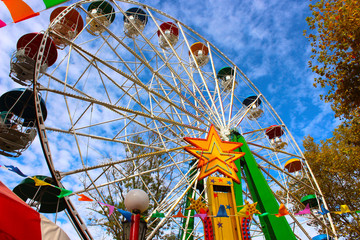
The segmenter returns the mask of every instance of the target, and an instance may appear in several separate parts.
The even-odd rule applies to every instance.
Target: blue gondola
[[[148,21],[148,18],[145,12],[140,8],[129,8],[125,13],[124,18],[123,16],[124,22],[124,30],[126,35],[131,38],[135,37],[140,34],[139,33],[143,31]]]
[[[312,240],[332,240],[334,239],[326,234],[320,234],[322,235],[318,235],[312,238]]]
[[[248,113],[247,117],[251,120],[255,120],[261,117],[263,113],[263,111],[260,107],[261,103],[262,103],[260,98],[257,97],[259,96],[251,95],[253,96],[248,96],[247,98],[243,100],[243,105],[248,108],[251,107],[248,112]]]

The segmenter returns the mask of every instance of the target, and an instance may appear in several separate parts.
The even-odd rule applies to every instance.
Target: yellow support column
[[[216,216],[218,212],[221,204],[225,207],[226,213],[229,217],[214,217],[212,222],[213,224],[214,235],[216,240],[242,240],[240,230],[240,223],[239,218],[236,214],[236,205],[235,198],[233,190],[233,182],[231,178],[212,177],[210,176],[207,180],[207,189],[209,209],[209,214],[215,216]]]

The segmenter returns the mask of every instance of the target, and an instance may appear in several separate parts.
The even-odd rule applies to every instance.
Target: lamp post
[[[148,208],[149,204],[149,198],[146,193],[142,190],[138,189],[134,189],[130,191],[129,191],[125,197],[125,199],[124,203],[127,210],[133,213],[132,218],[131,216],[130,232],[129,236],[125,237],[125,240],[140,240],[145,239],[145,234],[147,229],[146,224],[146,222],[142,221],[140,221],[140,213],[145,211]],[[125,233],[125,228],[124,231]]]

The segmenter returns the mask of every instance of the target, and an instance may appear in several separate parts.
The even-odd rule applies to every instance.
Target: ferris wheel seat
[[[247,116],[249,120],[256,120],[260,118],[263,114],[264,111],[260,108],[253,108],[251,109],[250,109]]]
[[[20,48],[13,56],[11,60],[10,67],[10,72],[9,76],[16,82],[20,84],[25,86],[30,85],[33,80],[34,76],[35,68],[35,60],[32,58],[26,55],[24,50]],[[40,67],[40,73],[43,73],[47,71],[48,65],[44,62]]]
[[[79,13],[74,9],[69,10],[71,11],[66,12],[66,7],[59,7],[52,12],[50,16],[50,23],[51,21],[50,28],[53,33],[49,33],[53,40],[56,46],[61,49],[65,48],[68,44],[68,41],[72,41],[83,28],[83,20]],[[54,23],[58,17],[58,16],[64,14],[61,19]],[[62,12],[65,11],[65,14]],[[59,35],[60,37],[56,36]],[[61,38],[66,38],[64,39]]]
[[[94,18],[93,18],[89,16],[86,17],[86,21],[88,24],[88,28],[85,29],[91,34],[96,35],[97,35],[106,31],[106,27],[109,27],[111,23],[105,15],[99,14],[96,12],[91,14],[93,14]],[[96,17],[96,21],[95,19]]]
[[[310,208],[314,208],[318,206],[319,206],[319,200],[316,196],[316,195],[311,194],[313,195],[307,195],[303,197],[302,197],[300,201],[305,205],[309,204]]]
[[[36,129],[32,129],[28,132],[23,132],[16,128],[14,128],[14,124],[13,126],[4,126],[0,128],[0,149],[10,154],[10,153],[15,154],[18,156],[29,147],[32,142],[36,136]]]
[[[175,46],[178,41],[178,36],[177,36],[169,31],[164,33],[165,36],[161,35],[159,37],[159,44],[161,48],[166,49],[170,48],[170,45]],[[169,42],[170,44],[169,46]]]
[[[302,168],[302,164],[300,160],[301,159],[299,159],[294,158],[289,160],[285,163],[284,168],[288,170],[289,173],[297,172],[301,170]]]
[[[192,44],[190,48],[189,55],[193,54],[195,59],[194,59],[198,65],[200,67],[201,67],[207,64],[209,60],[208,52],[210,52],[205,44],[199,42],[195,42],[197,43]],[[192,65],[195,65],[195,63],[192,63]]]
[[[97,1],[90,4],[87,10],[91,13],[92,16],[86,16],[86,21],[89,25],[90,26],[86,29],[90,34],[97,35],[105,31],[104,27],[100,25],[102,24],[106,27],[110,26],[110,24],[114,21],[115,17],[114,9],[113,8],[110,3],[109,3],[105,1]],[[96,18],[96,21],[94,21],[94,18]],[[99,21],[101,24],[98,23]]]
[[[333,240],[333,238],[326,234],[321,234],[319,235],[318,235],[312,238],[312,240]]]
[[[135,18],[136,19],[130,19],[130,21],[124,23],[124,31],[125,35],[131,38],[133,38],[139,35],[145,28],[145,24],[140,20]]]

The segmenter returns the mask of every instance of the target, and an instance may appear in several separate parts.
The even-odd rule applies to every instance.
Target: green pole
[[[180,230],[180,234],[178,234],[182,237],[180,239],[182,240],[185,234],[185,239],[186,240],[193,240],[193,234],[191,234],[194,228],[194,218],[195,212],[194,210],[186,210],[191,204],[189,198],[192,198],[194,193],[193,188],[190,188],[187,193],[186,195],[185,204],[185,211],[184,215],[187,216],[188,216],[189,212],[190,211],[190,218],[184,218],[182,221],[182,226],[184,227]],[[196,168],[190,172],[189,177],[190,179],[196,172]],[[188,223],[186,233],[184,233],[184,229],[186,228],[186,223],[187,219],[189,220]],[[190,166],[194,164],[196,162],[194,161],[193,161]]]
[[[241,165],[244,171],[249,188],[251,194],[254,202],[258,202],[257,207],[262,213],[271,213],[259,217],[263,233],[264,233],[266,240],[297,240],[292,230],[285,217],[277,217],[271,214],[277,213],[279,209],[279,205],[276,200],[270,188],[247,144],[243,136],[236,132],[232,132],[232,141],[239,142],[243,144],[240,151],[245,153],[244,157],[239,161],[241,161]],[[241,199],[242,202],[242,196]]]
[[[235,164],[238,170],[237,175],[238,179],[239,177],[240,182],[239,184],[235,182],[233,183],[234,189],[234,193],[236,206],[236,210],[237,212],[243,207],[239,207],[243,205],[244,205],[243,199],[241,179],[241,165],[240,161],[235,161]],[[231,134],[231,141],[233,142],[237,142],[237,139],[235,134]],[[241,149],[239,148],[234,151],[236,152],[241,152]]]

